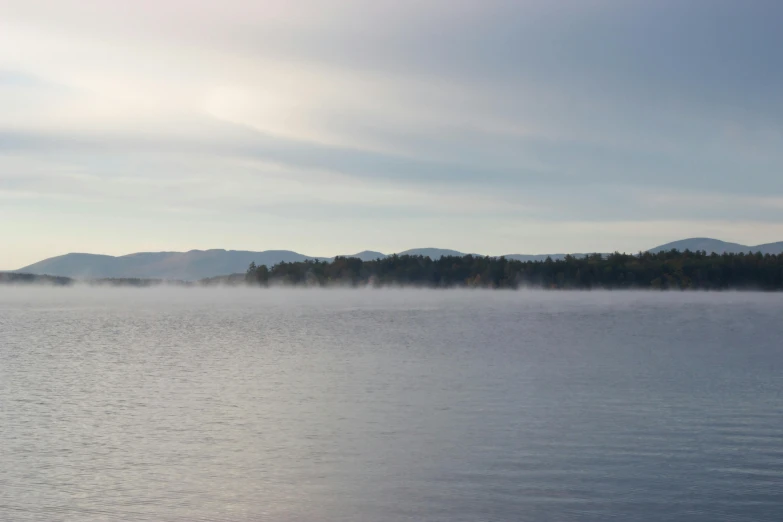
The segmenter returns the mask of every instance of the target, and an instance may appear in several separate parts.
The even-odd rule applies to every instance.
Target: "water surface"
[[[45,289],[0,287],[0,520],[252,521],[771,521],[783,521],[783,295],[744,293],[693,293],[440,291],[119,289]]]

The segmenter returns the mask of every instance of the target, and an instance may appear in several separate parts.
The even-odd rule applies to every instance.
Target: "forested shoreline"
[[[557,260],[549,258],[543,261],[517,261],[501,257],[461,256],[446,256],[436,259],[420,256],[394,255],[372,261],[363,261],[357,258],[339,257],[330,262],[316,261],[281,263],[271,267],[250,265],[244,280],[251,285],[336,286],[411,286],[433,288],[492,288],[503,289],[536,288],[570,290],[611,289],[695,290],[721,290],[736,289],[774,291],[783,289],[783,254],[775,255],[755,253],[741,254],[720,254],[673,250],[667,252],[653,253],[570,256]]]
[[[472,256],[446,256],[436,259],[424,256],[394,255],[371,261],[350,257],[338,257],[330,261],[283,262],[270,267],[251,264],[245,274],[232,274],[191,281],[128,278],[81,280],[63,277],[14,273],[0,273],[0,283],[15,284],[44,284],[62,286],[72,285],[149,287],[160,286],[198,287],[229,286],[376,287],[471,288],[509,289],[532,288],[565,290],[634,289],[663,290],[744,290],[783,291],[783,254],[708,254],[703,251],[673,251],[653,253],[570,256],[560,259],[522,261],[498,257]]]

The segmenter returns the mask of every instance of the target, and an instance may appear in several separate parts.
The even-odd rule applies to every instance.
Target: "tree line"
[[[520,261],[502,257],[462,256],[445,256],[438,259],[423,256],[395,255],[372,261],[363,261],[358,258],[338,257],[330,261],[282,262],[271,267],[251,264],[245,275],[245,282],[256,285],[339,286],[416,286],[434,288],[470,287],[515,289],[520,288],[569,289],[694,289],[717,290],[732,289],[783,290],[783,254],[775,255],[757,253],[737,254],[708,254],[704,251],[682,251],[673,250],[658,253],[642,252],[635,254],[595,254],[537,261]]]

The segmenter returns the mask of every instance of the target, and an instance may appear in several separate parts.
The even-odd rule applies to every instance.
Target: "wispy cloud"
[[[83,227],[83,250],[104,251],[105,235],[97,225],[137,228],[122,244],[128,249],[169,242],[172,236],[223,246],[218,226],[232,226],[233,247],[302,246],[311,251],[339,244],[347,250],[430,244],[491,252],[638,248],[686,235],[728,232],[771,241],[777,238],[783,194],[783,70],[778,66],[783,40],[776,24],[783,12],[780,2],[598,0],[555,2],[541,0],[327,1],[208,1],[31,0],[0,3],[0,196],[4,211],[0,232],[9,235],[25,219],[25,239],[15,243],[13,255],[3,250],[0,265],[13,266],[53,233],[40,219]],[[354,235],[330,238],[329,227],[354,227]],[[253,221],[262,219],[266,243],[260,244]],[[320,219],[310,232],[301,231],[302,221]],[[201,238],[185,229],[194,225],[202,230]]]

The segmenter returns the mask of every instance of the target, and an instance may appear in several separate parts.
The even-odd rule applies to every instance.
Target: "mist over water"
[[[255,521],[609,521],[780,521],[783,512],[783,295],[751,293],[523,292],[502,291],[38,288],[2,287],[0,295],[0,520]]]

